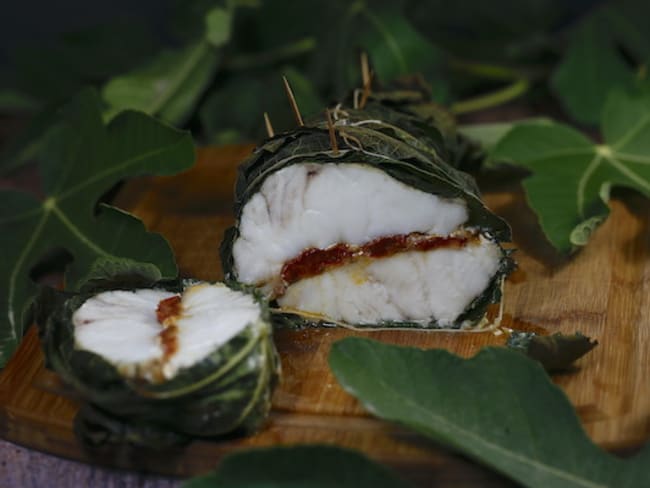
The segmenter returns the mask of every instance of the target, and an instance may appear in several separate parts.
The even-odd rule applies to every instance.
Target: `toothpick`
[[[369,63],[367,53],[363,51],[360,56],[362,83],[363,88],[365,89],[370,87],[371,79],[370,74]]]
[[[329,135],[330,139],[330,143],[334,154],[336,157],[339,153],[338,143],[337,140],[334,125],[332,120],[331,113],[330,109],[326,109],[326,115]]]
[[[362,110],[365,106],[369,97],[370,93],[370,88],[368,87],[369,88],[364,88],[363,93],[362,91],[361,99],[359,103],[359,109],[361,109]]]
[[[365,51],[361,53],[361,59],[360,57],[362,79],[363,87],[361,99],[358,105],[358,108],[363,109],[366,104],[371,92],[371,85],[374,72],[370,71],[369,64],[367,53]]]
[[[264,112],[263,116],[268,137],[270,138],[274,137],[274,132],[269,116],[267,112]]]
[[[286,76],[283,76],[284,86],[295,117],[296,121],[299,126],[305,126],[297,104],[293,93]]]

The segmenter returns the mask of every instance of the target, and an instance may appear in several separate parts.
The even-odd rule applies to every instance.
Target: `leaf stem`
[[[30,254],[37,241],[41,238],[41,234],[47,222],[49,216],[49,212],[44,212],[38,222],[28,242],[24,245],[21,253],[15,263],[9,278],[9,283],[7,297],[8,319],[10,326],[11,340],[16,341],[23,336],[23,326],[22,317],[16,318],[14,311],[14,305],[13,303],[16,292],[18,276],[23,269]],[[5,365],[9,358],[5,356],[4,350],[0,350],[0,364]]]
[[[449,62],[451,68],[460,71],[477,76],[491,79],[502,80],[510,80],[523,78],[520,72],[512,68],[505,66],[458,59],[452,58]]]
[[[405,75],[409,70],[408,64],[400,47],[397,41],[393,35],[386,27],[383,22],[368,9],[365,3],[363,3],[363,7],[360,11],[380,34],[389,50],[393,55],[397,62],[401,70]]]
[[[518,97],[527,92],[530,87],[530,77],[511,67],[458,59],[452,58],[449,63],[452,69],[460,71],[483,78],[502,81],[511,81],[508,85],[493,92],[481,95],[457,102],[450,107],[453,114],[462,114],[487,109],[505,103]]]
[[[184,81],[189,77],[192,72],[201,61],[204,55],[210,52],[211,48],[207,41],[201,40],[194,47],[189,55],[185,59],[185,61],[176,72],[176,75],[170,80],[169,84],[159,97],[155,97],[144,111],[149,114],[154,115],[158,115],[158,113],[173,97]]]
[[[523,77],[514,81],[505,87],[493,92],[464,100],[452,104],[450,108],[452,113],[457,114],[462,114],[482,110],[503,104],[519,97],[526,93],[530,86],[529,81]]]

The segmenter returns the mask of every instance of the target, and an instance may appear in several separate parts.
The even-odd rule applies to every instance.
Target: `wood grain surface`
[[[82,450],[71,429],[78,405],[53,374],[44,369],[36,331],[31,330],[15,356],[0,376],[0,438],[66,457],[112,466],[185,476],[204,472],[214,467],[222,454],[246,447],[301,443],[333,443],[361,450],[372,458],[398,468],[406,477],[424,486],[507,486],[507,481],[407,431],[370,417],[356,401],[341,389],[327,367],[327,354],[333,341],[349,335],[362,335],[388,342],[428,348],[442,347],[467,357],[486,344],[502,344],[506,336],[497,332],[439,332],[405,331],[356,332],[333,328],[276,331],[275,338],[282,360],[283,380],[274,397],[274,408],[266,427],[253,437],[218,441],[201,440],[173,451],[153,453],[128,447]],[[546,243],[515,179],[485,180],[487,204],[511,223],[519,268],[507,282],[504,296],[505,326],[544,333],[580,331],[598,340],[601,345],[580,361],[575,371],[554,378],[569,396],[592,439],[605,448],[618,449],[638,446],[650,436],[650,257],[650,207],[646,199],[632,192],[619,195],[612,201],[610,218],[597,231],[590,245],[569,260],[561,260]],[[174,247],[182,275],[215,281],[221,277],[218,249],[224,229],[231,224],[232,189],[237,163],[251,151],[250,145],[200,149],[195,169],[175,177],[145,178],[129,182],[118,195],[117,203],[143,219],[149,229],[165,235]]]

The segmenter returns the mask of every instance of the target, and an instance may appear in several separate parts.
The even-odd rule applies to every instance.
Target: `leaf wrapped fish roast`
[[[409,89],[357,94],[351,107],[341,104],[290,132],[269,137],[241,166],[236,187],[236,225],[227,231],[221,247],[222,264],[227,278],[258,288],[273,304],[282,324],[330,323],[356,327],[467,328],[482,324],[488,304],[500,301],[502,278],[512,269],[513,261],[499,243],[510,240],[510,227],[483,205],[474,179],[451,164],[459,158],[461,145],[445,112],[428,100],[422,91]]]
[[[216,436],[236,432],[252,432],[264,422],[270,408],[271,393],[279,374],[279,361],[272,340],[267,306],[256,296],[224,285],[185,281],[137,288],[121,287],[89,291],[66,298],[51,294],[40,301],[48,317],[41,325],[41,337],[47,363],[86,403],[76,418],[76,430],[86,444],[94,445],[108,442],[126,442],[160,448],[196,437]]]

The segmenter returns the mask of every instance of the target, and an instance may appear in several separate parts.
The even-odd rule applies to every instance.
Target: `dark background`
[[[134,20],[148,24],[159,36],[164,36],[162,25],[169,14],[173,2],[169,0],[127,0],[101,1],[67,0],[61,1],[23,0],[11,1],[7,0],[0,3],[0,67],[6,69],[13,52],[18,48],[30,45],[44,45],[64,32],[122,19]]]

